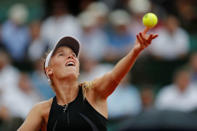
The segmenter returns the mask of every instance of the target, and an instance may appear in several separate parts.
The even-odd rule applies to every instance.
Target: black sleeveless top
[[[107,129],[106,130],[107,119],[98,112],[91,106],[87,100],[83,98],[82,87],[79,87],[79,90],[78,95],[75,100],[68,104],[64,106],[58,105],[55,96],[53,99],[52,105],[50,111],[47,127],[47,131],[71,131],[75,130],[86,131],[106,131]]]

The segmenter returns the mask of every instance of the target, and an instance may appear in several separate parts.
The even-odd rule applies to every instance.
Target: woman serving
[[[47,56],[45,61],[44,68],[45,72],[56,95],[55,97],[43,102],[36,104],[32,109],[28,115],[26,119],[18,131],[54,131],[75,130],[98,131],[102,131],[106,130],[106,124],[108,116],[107,107],[107,100],[108,96],[112,93],[123,78],[129,71],[132,67],[140,52],[150,45],[152,40],[159,36],[156,34],[147,34],[148,28],[136,35],[136,41],[134,46],[129,53],[118,62],[112,70],[101,77],[97,78],[90,82],[85,82],[81,84],[78,83],[79,71],[79,62],[78,55],[80,46],[79,42],[75,39],[71,37],[63,37],[55,46],[50,52]]]

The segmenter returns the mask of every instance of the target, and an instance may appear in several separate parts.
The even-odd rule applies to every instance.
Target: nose
[[[66,57],[69,59],[73,58],[73,55],[71,54]]]

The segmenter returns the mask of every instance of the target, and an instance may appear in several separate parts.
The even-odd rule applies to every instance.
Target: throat
[[[57,89],[56,92],[57,103],[60,105],[64,106],[67,105],[72,102],[77,98],[79,90],[78,86],[76,87],[67,87],[65,88],[64,86],[63,90],[61,87],[61,89]]]

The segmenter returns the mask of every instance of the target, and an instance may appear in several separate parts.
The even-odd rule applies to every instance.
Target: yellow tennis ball
[[[148,13],[144,15],[142,20],[144,25],[147,27],[151,28],[155,26],[157,24],[158,20],[157,16],[153,13]]]

